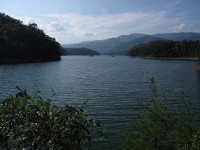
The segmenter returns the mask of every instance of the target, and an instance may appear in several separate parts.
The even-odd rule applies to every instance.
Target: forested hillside
[[[158,41],[153,41],[147,44],[142,44],[137,46],[130,49],[129,54],[129,55],[133,56],[152,57],[170,57],[168,58],[177,57],[199,57],[200,55],[200,41],[198,40],[194,41],[190,40],[177,41],[165,40],[156,40]]]
[[[92,49],[102,54],[121,55],[126,55],[128,54],[128,50],[133,47],[138,45],[139,44],[143,44],[147,43],[151,41],[158,40],[171,40],[175,41],[190,40],[200,40],[200,33],[186,32],[181,32],[179,33],[169,33],[151,34],[153,35],[135,33],[128,35],[124,35],[117,37],[101,40],[92,41],[88,41],[75,44],[63,44],[63,47],[66,48],[79,48],[83,47],[87,48]]]
[[[161,40],[161,38],[154,37],[148,36],[143,36],[145,37],[137,38],[135,39],[130,41],[119,44],[109,51],[111,51],[111,52],[107,54],[123,55],[127,55],[130,48],[131,48],[140,44],[143,44],[151,42],[149,41]]]
[[[94,55],[99,55],[101,54],[93,50],[85,48],[64,48],[62,52],[62,55],[91,55],[89,56]]]
[[[18,62],[37,61],[56,60],[60,59],[60,45],[55,39],[50,37],[43,32],[42,30],[38,29],[37,24],[33,23],[28,25],[25,25],[20,21],[10,17],[2,13],[0,13],[0,62]]]

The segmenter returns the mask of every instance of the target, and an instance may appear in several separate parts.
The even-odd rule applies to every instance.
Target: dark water
[[[136,115],[137,104],[137,100],[145,101],[149,101],[151,96],[150,89],[150,83],[149,78],[154,76],[156,79],[158,90],[160,97],[167,97],[172,104],[177,102],[180,90],[184,90],[186,92],[186,96],[198,107],[200,103],[200,74],[192,71],[192,67],[198,62],[192,61],[162,60],[139,59],[122,56],[113,57],[109,56],[97,56],[93,57],[85,56],[64,56],[61,61],[44,63],[23,64],[11,65],[0,65],[0,99],[4,98],[9,95],[16,92],[16,85],[22,88],[26,88],[29,92],[33,92],[38,89],[41,91],[41,95],[48,98],[51,94],[51,89],[55,90],[57,94],[53,99],[56,104],[62,105],[67,104],[80,105],[85,99],[89,99],[89,114],[101,121],[104,128],[105,139],[98,147],[107,146],[113,144],[112,146],[118,145],[118,133],[124,129],[129,121]]]

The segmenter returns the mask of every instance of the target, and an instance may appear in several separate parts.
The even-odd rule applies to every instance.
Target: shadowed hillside
[[[64,48],[62,52],[62,55],[99,55],[101,54],[93,50],[85,48]]]
[[[60,45],[55,39],[50,37],[43,32],[42,30],[38,29],[37,24],[33,23],[28,25],[29,26],[25,25],[20,21],[10,17],[4,14],[0,13],[0,62],[6,63],[9,62],[27,62],[42,61],[59,60],[60,58],[60,50],[61,46]]]
[[[128,35],[124,35],[114,38],[108,38],[110,39],[91,41],[83,42],[75,44],[63,44],[63,47],[68,48],[79,48],[83,47],[95,50],[102,54],[117,54],[124,55],[128,53],[129,48],[131,48],[140,44],[144,44],[152,41],[159,40],[171,40],[175,41],[190,40],[200,40],[200,33],[195,33],[189,32],[183,33],[163,33],[150,35],[144,34],[139,34],[137,33]]]
[[[171,58],[193,58],[198,58],[200,55],[200,41],[196,40],[197,41],[187,40],[180,41],[162,40],[156,40],[158,41],[153,41],[147,44],[142,44],[134,47],[130,49],[129,54],[129,55],[133,56],[148,57],[154,57]]]

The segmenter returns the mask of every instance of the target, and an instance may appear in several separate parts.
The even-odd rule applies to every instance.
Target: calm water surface
[[[47,97],[51,96],[52,89],[55,89],[57,95],[53,99],[54,103],[61,105],[67,104],[80,105],[85,99],[89,99],[89,114],[101,121],[104,128],[105,139],[98,146],[99,149],[112,144],[112,147],[119,145],[118,133],[126,127],[129,121],[133,119],[136,114],[137,106],[137,100],[148,102],[151,96],[150,89],[150,83],[149,78],[154,76],[156,79],[158,90],[160,97],[167,97],[171,104],[176,104],[179,96],[179,91],[183,89],[186,93],[186,96],[198,107],[200,103],[200,74],[192,71],[192,67],[198,62],[192,61],[162,60],[153,60],[147,59],[131,58],[124,56],[118,56],[114,57],[108,56],[97,56],[93,57],[87,56],[64,56],[61,61],[53,62],[10,65],[0,65],[0,99],[4,98],[10,94],[14,94],[16,91],[15,85],[26,89],[31,93],[39,89],[42,96]]]

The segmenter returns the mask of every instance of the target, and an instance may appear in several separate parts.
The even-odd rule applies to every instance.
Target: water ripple
[[[188,98],[197,106],[199,106],[200,88],[200,75],[190,69],[195,65],[196,62],[188,61],[150,60],[131,58],[123,56],[110,57],[110,56],[87,57],[75,56],[64,56],[61,61],[45,63],[24,64],[14,65],[0,65],[0,99],[4,98],[9,95],[16,92],[15,85],[25,88],[30,92],[34,92],[37,88],[41,91],[41,95],[47,98],[52,95],[52,88],[56,91],[57,95],[53,98],[53,102],[59,105],[71,104],[76,105],[81,105],[84,100],[89,99],[88,104],[88,111],[89,115],[100,120],[105,130],[104,131],[105,139],[97,146],[100,149],[108,144],[119,145],[118,136],[119,132],[123,130],[128,124],[137,114],[138,107],[137,100],[140,100],[144,102],[149,102],[151,96],[150,89],[150,83],[149,78],[153,76],[156,77],[159,95],[159,98],[167,97],[172,105],[177,104],[177,100],[181,89],[185,90]]]

